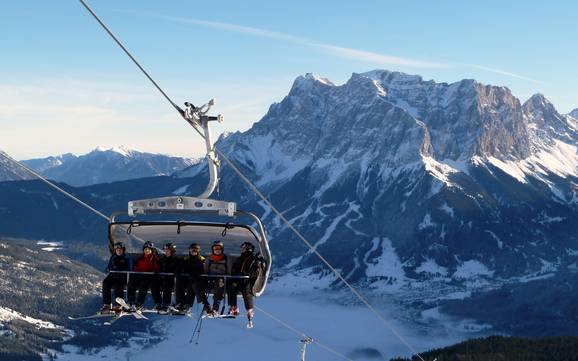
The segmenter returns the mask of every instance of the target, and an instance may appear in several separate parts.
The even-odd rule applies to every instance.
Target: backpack
[[[264,276],[266,272],[267,266],[265,259],[259,253],[253,256],[248,268],[248,273],[251,289],[252,294],[256,293],[253,290],[255,284],[258,280]]]

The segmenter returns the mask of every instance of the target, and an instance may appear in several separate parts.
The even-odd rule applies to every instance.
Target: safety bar
[[[179,274],[172,273],[156,272],[158,273],[152,272],[148,272],[128,271],[110,271],[107,273],[128,274],[139,274],[150,275],[173,276],[190,276],[186,273],[177,273]],[[237,279],[249,279],[251,276],[233,275],[219,275],[201,274],[200,277],[209,278],[216,278]]]

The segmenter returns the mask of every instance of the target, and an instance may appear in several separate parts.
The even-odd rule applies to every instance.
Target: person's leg
[[[141,288],[140,287],[141,281],[141,275],[137,274],[131,274],[130,277],[127,289],[127,300],[130,305],[134,305],[135,303],[137,289]]]
[[[179,276],[181,277],[177,277],[176,281],[175,292],[175,301],[177,305],[184,305],[186,302],[186,295],[188,283],[188,279],[187,277]]]
[[[191,288],[193,296],[193,297],[196,296],[197,300],[197,302],[202,303],[204,307],[208,307],[209,305],[207,294],[206,290],[205,283],[202,279],[198,278],[192,280],[191,284]]]
[[[241,292],[243,297],[245,308],[248,311],[253,309],[254,307],[254,301],[252,292],[249,282],[245,282],[245,283],[241,289]]]
[[[153,280],[153,275],[140,275],[141,280],[140,281],[138,292],[137,301],[137,306],[143,306],[145,302],[148,291],[151,287]],[[153,300],[154,298],[154,291],[153,293]]]
[[[216,279],[214,282],[215,286],[213,292],[213,312],[217,311],[218,314],[219,312],[219,306],[222,299],[223,299],[225,287],[224,286],[224,280],[222,279]]]
[[[162,304],[165,308],[172,304],[171,303],[172,299],[172,293],[174,288],[175,282],[175,278],[172,276],[164,276],[163,283]]]
[[[102,301],[103,305],[109,305],[112,303],[112,299],[111,290],[113,286],[113,281],[111,276],[110,274],[106,276],[102,282]]]
[[[125,284],[126,280],[125,275],[117,274],[114,278],[114,283],[113,285],[115,301],[118,298],[124,299],[124,292]]]
[[[155,307],[160,306],[162,303],[161,291],[162,283],[162,278],[156,275],[150,275],[150,280],[149,287],[151,291],[152,298],[155,305]]]
[[[227,291],[228,304],[230,308],[237,307],[237,295],[239,290],[238,285],[238,283],[234,282],[232,282],[228,284]]]

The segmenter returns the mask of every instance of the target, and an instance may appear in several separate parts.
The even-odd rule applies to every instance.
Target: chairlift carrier
[[[258,274],[253,287],[253,294],[258,297],[264,292],[270,271],[272,258],[263,224],[255,214],[237,209],[237,203],[208,198],[218,186],[219,178],[219,160],[214,152],[209,124],[212,121],[223,121],[222,115],[214,116],[206,115],[215,102],[212,98],[208,103],[197,107],[185,101],[185,111],[178,108],[184,119],[196,129],[204,134],[209,172],[209,181],[205,190],[198,197],[184,196],[172,196],[132,201],[128,202],[128,211],[114,212],[110,219],[108,231],[110,252],[114,252],[114,243],[120,241],[127,245],[149,241],[159,244],[170,242],[177,245],[177,251],[187,254],[189,243],[199,243],[202,253],[209,254],[213,241],[222,241],[229,260],[228,264],[229,272],[234,259],[240,254],[239,247],[243,242],[251,242],[265,262],[265,271]],[[131,217],[158,215],[165,215],[185,217],[209,217],[226,220],[216,222],[175,220],[165,221],[135,220],[119,221],[115,219],[122,214]],[[236,219],[241,217],[248,220],[244,223],[233,223]]]
[[[271,265],[271,254],[263,225],[260,219],[254,213],[236,210],[236,203],[195,197],[176,196],[130,201],[127,212],[115,212],[111,217],[108,229],[109,243],[109,249],[113,252],[113,244],[120,241],[129,246],[137,244],[142,245],[142,241],[151,241],[157,244],[168,242],[177,245],[177,251],[184,250],[186,255],[190,243],[198,243],[201,247],[202,253],[208,254],[214,241],[222,241],[225,247],[225,251],[229,258],[229,267],[239,254],[240,245],[245,242],[249,242],[253,244],[265,261],[265,272],[258,275],[253,286],[253,294],[258,297],[264,292],[270,271]],[[216,216],[227,220],[220,222],[215,222],[180,220],[175,221],[125,220],[117,221],[118,216],[159,215],[166,214],[185,216]],[[256,225],[256,228],[248,224],[231,222],[241,217],[249,220],[248,223]]]

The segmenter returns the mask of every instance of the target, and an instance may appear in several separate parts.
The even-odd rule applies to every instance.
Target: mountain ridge
[[[130,179],[156,176],[169,175],[195,164],[197,160],[190,158],[184,158],[144,152],[122,146],[109,148],[98,147],[87,153],[79,156],[69,153],[61,155],[35,159],[23,160],[22,163],[46,177],[75,186],[84,186],[101,183],[105,183]]]

